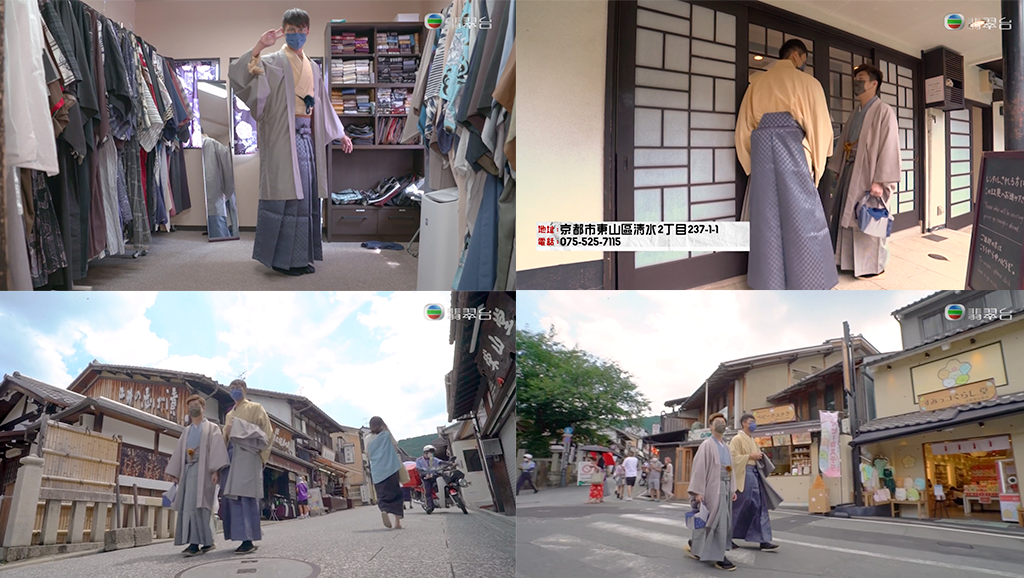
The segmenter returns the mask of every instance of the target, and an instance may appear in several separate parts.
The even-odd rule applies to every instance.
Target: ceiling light
[[[765,58],[761,55],[756,55],[752,58],[756,61],[760,61],[764,59]]]

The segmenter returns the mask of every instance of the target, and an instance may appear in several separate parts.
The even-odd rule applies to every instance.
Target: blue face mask
[[[754,432],[755,431],[757,426],[755,422],[752,422],[748,424],[748,429],[750,432]]]
[[[235,389],[230,391],[230,394],[232,398],[235,402],[237,402],[241,401],[243,397],[243,393],[241,390]]]
[[[298,50],[302,48],[306,41],[307,33],[287,33],[286,36],[286,44],[294,50]]]

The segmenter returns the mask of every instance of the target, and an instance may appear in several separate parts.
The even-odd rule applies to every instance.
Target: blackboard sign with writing
[[[1009,152],[985,152],[982,162],[977,205],[971,243],[966,289],[1024,289],[1024,152]]]

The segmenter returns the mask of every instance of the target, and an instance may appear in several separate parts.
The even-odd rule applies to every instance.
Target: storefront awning
[[[274,466],[280,469],[302,475],[308,475],[314,466],[312,464],[294,456],[287,454],[273,448],[267,465]]]
[[[351,472],[347,471],[344,467],[328,459],[317,456],[313,458],[314,463],[332,473],[346,478]]]
[[[861,445],[954,427],[958,425],[1024,412],[1024,392],[996,397],[986,401],[934,411],[920,411],[872,420],[858,428],[858,434],[852,441],[852,445]]]

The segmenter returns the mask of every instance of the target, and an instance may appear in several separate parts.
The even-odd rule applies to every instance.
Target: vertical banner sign
[[[840,456],[840,432],[837,412],[820,412],[821,426],[821,441],[819,451],[819,470],[824,477],[841,477]]]

